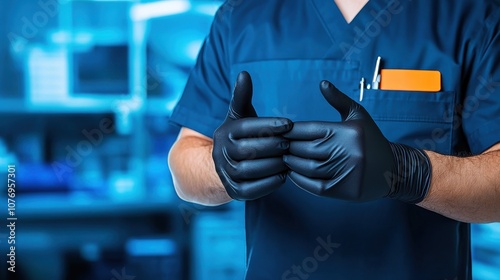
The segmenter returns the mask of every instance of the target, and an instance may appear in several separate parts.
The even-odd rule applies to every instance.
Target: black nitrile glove
[[[241,72],[238,76],[227,116],[222,125],[215,131],[213,139],[213,151],[212,155],[217,173],[230,197],[239,200],[251,200],[259,198],[272,192],[282,185],[286,181],[287,168],[282,157],[288,150],[289,142],[281,135],[291,130],[293,124],[289,119],[269,117],[269,118],[258,117],[252,104],[252,82],[250,76],[247,72]]]
[[[385,138],[367,111],[360,105],[342,93],[328,81],[322,81],[320,85],[321,91],[326,100],[341,114],[342,122],[296,122],[290,132],[284,135],[290,142],[289,155],[284,155],[284,160],[290,169],[289,177],[299,187],[316,195],[355,201],[365,201],[388,197],[411,203],[418,203],[424,199],[430,186],[431,170],[430,160],[423,151],[403,145],[392,143]]]

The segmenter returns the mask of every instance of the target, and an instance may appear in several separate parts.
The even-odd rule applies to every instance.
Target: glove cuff
[[[416,204],[422,201],[426,196],[429,190],[431,181],[432,169],[430,160],[426,153],[422,150],[400,144],[390,143],[394,158],[395,166],[391,179],[391,190],[389,197],[409,203]]]

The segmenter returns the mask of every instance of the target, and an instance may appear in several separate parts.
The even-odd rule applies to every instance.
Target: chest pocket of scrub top
[[[374,90],[365,90],[363,101],[359,103],[364,106],[378,125],[385,137],[391,141],[423,149],[436,151],[445,154],[451,154],[454,104],[455,100],[455,93],[451,91],[445,91],[434,93],[426,92],[404,91]]]
[[[355,61],[317,60],[273,60],[244,63],[233,65],[231,73],[231,80],[235,81],[239,72],[244,70],[249,72],[252,77],[253,85],[253,104],[259,116],[271,116],[286,117],[294,121],[340,121],[340,116],[336,110],[329,105],[322,95],[319,89],[320,80],[326,79],[333,83],[337,88],[357,102],[359,102],[359,82],[361,76],[359,72],[359,62]],[[364,106],[378,125],[385,137],[391,141],[419,148],[436,151],[445,154],[451,154],[451,146],[453,119],[454,92],[446,91],[435,93],[407,91],[365,90],[363,101],[359,103]]]
[[[337,111],[328,104],[320,92],[319,85],[322,79],[331,80],[340,90],[352,96],[358,89],[359,82],[355,82],[359,75],[359,63],[331,60],[269,60],[244,63],[232,65],[231,80],[235,81],[239,72],[244,70],[250,73],[253,83],[253,104],[258,115],[264,117],[274,116],[281,117],[286,117],[294,121],[339,121],[340,117]]]

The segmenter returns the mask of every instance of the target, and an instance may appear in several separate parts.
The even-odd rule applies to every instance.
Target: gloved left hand
[[[282,155],[288,151],[288,141],[281,135],[291,130],[293,125],[292,121],[286,118],[270,117],[258,117],[252,104],[253,88],[251,77],[248,72],[243,71],[238,76],[226,119],[214,132],[212,157],[214,161],[216,171],[228,195],[232,198],[238,200],[254,200],[270,194],[281,186],[286,181],[287,167],[283,162]]]
[[[418,203],[424,199],[430,186],[431,170],[430,161],[424,151],[407,146],[389,142],[384,136],[367,111],[360,105],[342,93],[328,81],[322,81],[320,87],[322,93],[326,100],[341,114],[342,122],[295,122],[292,130],[283,136],[290,140],[289,155],[284,155],[284,161],[290,169],[288,176],[297,186],[316,195],[355,201],[366,201],[384,197],[389,197],[412,203]]]

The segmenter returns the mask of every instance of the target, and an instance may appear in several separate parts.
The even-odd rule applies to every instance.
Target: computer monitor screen
[[[102,94],[125,95],[129,93],[129,78],[128,46],[124,45],[115,45],[111,46],[95,46],[86,51],[73,52],[73,94]]]

